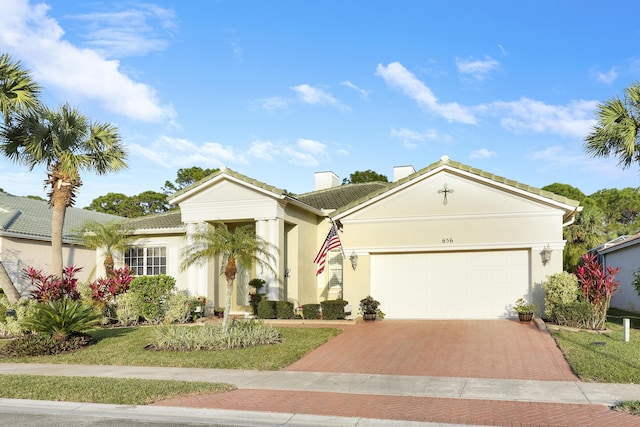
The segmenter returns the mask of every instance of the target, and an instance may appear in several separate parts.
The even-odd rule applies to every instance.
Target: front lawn
[[[215,383],[115,378],[43,376],[19,375],[0,375],[0,398],[62,401],[133,405],[145,405],[169,398],[185,395],[219,393],[234,390],[234,386],[227,384]]]
[[[637,313],[626,312],[612,308],[609,312],[608,320],[606,324],[606,331],[602,332],[587,331],[585,330],[575,331],[563,329],[551,331],[559,347],[575,373],[584,381],[591,381],[607,383],[640,383],[640,333],[640,329],[630,328],[630,342],[624,342],[623,335],[622,319],[626,317],[630,318],[632,326],[640,327],[640,319]]]
[[[241,369],[260,370],[278,370],[292,363],[338,334],[341,330],[333,328],[307,328],[279,327],[284,342],[279,344],[224,351],[159,351],[145,350],[145,346],[151,342],[150,333],[152,326],[132,328],[96,329],[89,333],[98,340],[97,344],[88,347],[76,352],[52,356],[0,358],[0,362],[80,364],[97,365],[154,366],[201,368]],[[0,342],[0,346],[5,344]]]

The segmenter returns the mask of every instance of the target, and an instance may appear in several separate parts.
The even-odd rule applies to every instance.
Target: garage
[[[529,294],[529,250],[497,250],[491,251],[375,254],[371,256],[371,295],[381,302],[381,309],[389,319],[480,319],[501,318],[511,316],[510,307],[516,299]]]

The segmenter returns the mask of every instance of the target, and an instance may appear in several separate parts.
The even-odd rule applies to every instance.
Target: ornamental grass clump
[[[281,343],[282,339],[280,332],[276,329],[261,322],[250,320],[234,321],[225,333],[221,324],[206,324],[194,326],[187,326],[173,325],[155,328],[152,334],[152,341],[146,348],[157,350],[189,351],[202,350],[226,350]]]

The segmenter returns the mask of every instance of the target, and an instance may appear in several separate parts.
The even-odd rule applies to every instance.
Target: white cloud
[[[318,159],[321,158],[326,157],[326,145],[318,141],[307,139],[301,139],[303,138],[297,140],[296,145],[284,147],[283,152],[289,159],[293,163],[308,166],[317,166],[319,163]]]
[[[550,133],[564,136],[584,138],[595,124],[593,113],[597,105],[597,101],[589,101],[581,100],[573,101],[566,105],[551,105],[527,98],[522,98],[518,101],[504,102],[496,102],[485,106],[490,113],[500,116],[500,123],[506,129],[517,133],[525,131],[532,131],[538,133]]]
[[[130,144],[130,150],[132,154],[143,157],[152,162],[167,167],[172,167],[176,168],[185,167],[190,167],[194,165],[201,165],[205,167],[218,167],[234,163],[237,164],[242,164],[246,163],[246,159],[241,155],[235,153],[233,147],[227,146],[214,142],[206,142],[201,144],[197,144],[189,140],[178,138],[174,138],[167,136],[159,136],[150,146],[143,146],[139,144]]]
[[[307,84],[301,84],[290,88],[298,94],[298,98],[304,103],[312,105],[339,105],[338,100],[328,93],[319,88],[311,86]]]
[[[54,19],[48,16],[49,6],[42,4],[32,5],[26,0],[5,0],[2,5],[3,15],[3,24],[0,28],[0,50],[10,53],[14,58],[22,61],[41,85],[63,91],[70,98],[80,97],[97,100],[108,110],[135,120],[146,121],[160,121],[174,118],[175,112],[171,106],[160,104],[156,90],[150,86],[133,80],[121,71],[119,62],[115,60],[107,60],[93,50],[77,47],[63,39],[64,31]]]
[[[341,84],[345,86],[358,92],[363,98],[367,99],[369,94],[367,90],[362,89],[350,81],[343,81]]]
[[[485,159],[495,157],[497,154],[493,151],[486,149],[482,149],[471,151],[470,158],[475,159]]]
[[[392,128],[390,133],[392,137],[407,140],[418,141],[433,140],[438,138],[438,134],[436,130],[431,129],[423,132],[418,132],[403,128],[398,129]]]
[[[95,50],[100,54],[109,57],[120,57],[134,55],[143,55],[150,52],[164,50],[168,45],[167,37],[177,29],[175,22],[175,15],[173,11],[156,5],[138,3],[131,5],[129,9],[116,11],[90,13],[74,15],[70,18],[86,23],[87,27],[85,37],[87,46]],[[117,4],[112,8],[118,8]]]
[[[268,141],[263,141],[257,140],[251,142],[248,152],[249,155],[256,158],[269,161],[273,159],[274,155],[278,152],[277,148],[272,142]]]
[[[289,104],[289,101],[280,97],[274,96],[274,97],[258,99],[257,101],[259,108],[269,112],[272,112],[278,110],[287,108]]]
[[[386,67],[381,64],[377,65],[376,75],[384,79],[386,84],[401,90],[406,95],[415,101],[419,106],[444,118],[450,122],[457,122],[469,124],[476,124],[476,119],[470,111],[465,107],[461,106],[457,103],[449,103],[441,104],[433,93],[424,83],[419,80],[399,62],[392,62]]]
[[[459,73],[466,75],[470,75],[477,80],[484,80],[489,73],[499,67],[500,63],[496,60],[487,56],[483,60],[465,59],[456,58],[456,63]]]
[[[596,80],[602,83],[607,84],[613,83],[616,80],[618,76],[616,69],[615,68],[615,67],[605,72],[598,71],[594,71],[594,76]]]

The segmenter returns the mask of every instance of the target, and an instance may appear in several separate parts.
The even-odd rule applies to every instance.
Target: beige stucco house
[[[31,267],[41,270],[48,275],[51,270],[51,211],[48,202],[24,197],[15,196],[0,191],[0,268],[4,268],[19,293],[23,296],[27,296],[30,289],[30,282],[22,275],[24,268]],[[83,281],[95,274],[97,256],[96,251],[80,246],[74,235],[86,221],[91,220],[99,222],[104,222],[124,219],[120,217],[74,208],[68,208],[65,217],[63,232],[63,266],[75,265],[83,268],[76,277]]]
[[[210,305],[223,305],[226,282],[220,274],[221,267],[217,261],[180,270],[180,250],[188,239],[207,223],[254,224],[257,235],[277,246],[275,274],[258,266],[239,275],[232,300],[234,312],[249,311],[247,281],[255,276],[265,279],[268,299],[290,301],[298,305],[341,297],[350,302],[356,311],[359,300],[369,294],[380,301],[388,319],[500,318],[514,316],[511,305],[521,296],[543,305],[541,284],[547,276],[562,271],[563,227],[572,223],[580,208],[578,202],[544,191],[444,158],[418,171],[409,166],[394,168],[394,182],[340,185],[338,177],[330,172],[316,173],[316,190],[304,194],[294,195],[225,168],[175,194],[170,202],[179,206],[179,211],[132,220],[140,237],[136,263],[143,271],[159,263],[167,274],[174,276],[179,286],[194,295],[208,296]],[[315,257],[333,223],[338,225],[342,248],[331,251],[324,271],[316,276]]]
[[[622,236],[616,239],[606,243],[594,249],[600,258],[604,267],[621,268],[615,278],[619,283],[618,291],[612,296],[611,305],[613,307],[636,312],[640,311],[640,297],[633,283],[635,279],[634,273],[640,271],[640,233],[629,236]]]

